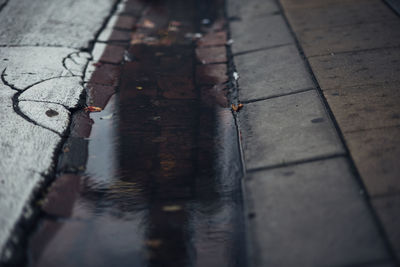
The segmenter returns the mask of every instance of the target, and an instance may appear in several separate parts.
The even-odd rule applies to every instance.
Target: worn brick
[[[164,97],[170,99],[195,99],[197,96],[196,90],[195,90],[193,77],[189,76],[178,76],[173,75],[169,76],[162,76],[157,78],[158,85],[161,90]]]
[[[211,85],[222,84],[228,81],[227,71],[227,67],[226,64],[212,64],[210,65],[200,65],[196,67],[196,83],[200,85]]]
[[[125,50],[124,46],[106,44],[102,43],[96,43],[93,50],[92,54],[93,56],[92,60],[96,62],[99,62],[117,64],[123,61],[123,58]]]
[[[64,174],[57,178],[51,186],[42,206],[42,210],[49,214],[57,216],[67,217],[82,218],[86,218],[90,217],[90,213],[83,207],[75,204],[83,190],[82,183],[82,177],[77,175],[71,174]]]
[[[297,94],[246,104],[239,113],[239,119],[240,123],[247,168],[252,169],[277,165],[300,160],[303,160],[340,153],[344,153],[343,148],[332,124],[316,91],[310,91]]]
[[[215,85],[213,86],[205,86],[200,88],[202,105],[203,104],[211,108],[215,108],[216,106],[225,107],[225,108],[229,106],[228,96],[227,98],[228,91],[225,85]]]
[[[400,48],[393,48],[391,49],[385,49],[338,54],[335,54],[327,56],[313,57],[309,58],[312,69],[322,89],[326,89],[342,87],[346,87],[364,84],[368,84],[381,83],[393,81],[398,81],[400,70]]]
[[[103,30],[99,37],[98,36],[98,41],[103,42],[118,42],[116,41],[123,42],[129,42],[131,38],[131,33],[128,31],[115,29],[111,28],[106,28],[108,29]]]
[[[236,66],[240,77],[239,82],[239,96],[242,101],[246,101],[256,99],[274,96],[314,87],[314,84],[308,71],[297,49],[294,45],[285,46],[251,53],[235,57]]]
[[[97,64],[91,61],[88,66],[85,76],[85,81],[87,81],[94,84],[100,84],[105,85],[114,86],[118,85],[120,75],[121,67],[117,65],[107,64],[103,63]]]
[[[203,64],[216,63],[223,63],[227,62],[226,49],[225,47],[203,47],[199,48],[196,48],[196,52],[197,60]]]
[[[94,122],[93,121],[90,117],[89,113],[83,110],[79,110],[72,115],[71,125],[70,127],[71,131],[69,135],[69,136],[74,137],[85,138],[89,138],[91,132],[92,126]]]
[[[115,28],[120,29],[129,30],[133,30],[137,21],[137,20],[135,17],[123,15],[118,15],[120,16],[116,16],[116,20],[114,26]]]
[[[345,134],[345,139],[350,151],[352,157],[364,183],[370,195],[373,196],[385,194],[400,193],[400,178],[399,180],[400,168],[399,162],[400,154],[400,127],[392,127],[390,128],[375,129],[371,130],[349,133]]]
[[[116,87],[114,86],[110,86],[102,85],[94,83],[87,83],[85,87],[86,87],[88,95],[87,101],[87,105],[96,106],[101,108],[104,109],[110,98],[115,92]]]
[[[343,52],[371,49],[397,46],[400,42],[400,31],[394,31],[393,29],[400,29],[400,20],[395,21],[386,21],[371,23],[365,23],[354,25],[339,27],[324,28],[301,32],[297,34],[303,49],[308,57],[312,56]]]
[[[400,125],[400,94],[400,86],[396,83],[385,84],[363,85],[359,86],[338,88],[324,91],[325,96],[331,109],[333,112],[342,132],[347,132]]]
[[[205,34],[202,38],[197,41],[197,45],[201,47],[206,46],[222,46],[226,45],[227,41],[227,35],[226,31],[221,31],[219,32],[210,32]]]
[[[245,182],[249,212],[253,215],[248,223],[252,245],[251,258],[255,266],[356,266],[363,263],[390,259],[383,240],[376,226],[363,196],[359,194],[360,187],[353,176],[348,164],[344,158],[338,158],[265,171],[261,171],[249,174]]]
[[[395,255],[396,253],[397,258],[400,258],[400,227],[399,229],[400,221],[400,195],[395,195],[393,196],[389,196],[376,198],[372,199],[372,203],[375,210],[381,222],[389,240],[394,249]]]

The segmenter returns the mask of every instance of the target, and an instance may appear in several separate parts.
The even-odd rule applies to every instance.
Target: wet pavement
[[[58,166],[59,174],[43,199],[39,201],[42,211],[42,215],[28,242],[28,266],[245,266],[245,250],[242,199],[240,183],[243,173],[239,150],[237,131],[234,117],[229,107],[226,68],[226,57],[207,58],[207,49],[214,49],[216,53],[225,52],[226,32],[222,39],[216,10],[222,10],[220,1],[195,1],[171,0],[152,2],[145,10],[125,56],[125,62],[121,65],[97,63],[97,68],[88,84],[89,90],[87,104],[104,108],[102,112],[92,113],[82,110],[75,113],[70,136],[63,148],[63,154]],[[108,82],[101,69],[104,65],[120,69],[119,86],[115,87],[116,75]],[[196,41],[195,34],[201,28],[218,37],[202,44]],[[216,13],[206,18],[201,15]],[[203,45],[202,51],[195,48]],[[98,83],[99,76],[104,79]]]

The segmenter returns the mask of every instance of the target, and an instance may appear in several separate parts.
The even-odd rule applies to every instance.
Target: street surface
[[[334,266],[398,266],[400,258],[400,166],[400,107],[399,103],[400,51],[400,16],[383,0],[224,0],[177,0],[155,1],[127,0],[48,0],[26,1],[0,0],[0,246],[2,266]]]

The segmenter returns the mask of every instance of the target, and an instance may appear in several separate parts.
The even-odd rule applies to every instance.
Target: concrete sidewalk
[[[245,184],[249,234],[250,262],[253,266],[393,266],[400,255],[398,179],[400,175],[398,167],[399,151],[399,127],[398,81],[400,74],[398,55],[400,19],[384,2],[372,0],[336,1],[291,0],[273,1],[246,1],[228,0],[227,6],[233,43],[232,50],[237,71],[240,77],[238,82],[239,100],[246,105],[238,115],[247,174]]]

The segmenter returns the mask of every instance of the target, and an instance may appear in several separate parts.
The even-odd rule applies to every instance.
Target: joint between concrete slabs
[[[281,94],[273,95],[268,97],[262,98],[258,98],[247,100],[239,101],[244,104],[249,104],[258,102],[272,99],[281,97],[293,95],[301,93],[310,91],[317,90],[316,88],[308,88],[304,89],[301,89],[292,91],[292,92]]]
[[[355,54],[365,52],[370,52],[382,50],[392,49],[396,49],[400,48],[400,45],[395,45],[397,46],[388,46],[376,48],[372,48],[360,49],[344,51],[336,52],[326,53],[315,55],[307,56],[307,58],[315,58],[327,56],[331,55],[332,56],[346,54]]]
[[[235,57],[235,56],[239,56],[248,54],[256,52],[268,50],[281,47],[293,45],[293,42],[289,42],[291,43],[282,44],[271,46],[264,47],[250,50],[242,51],[243,52],[238,52],[232,55]]]
[[[270,170],[275,169],[290,167],[303,164],[321,161],[338,158],[344,158],[348,156],[346,153],[337,153],[335,154],[328,155],[326,156],[322,156],[295,161],[286,162],[281,164],[277,164],[263,167],[253,168],[247,169],[247,173],[254,173],[262,171]]]

